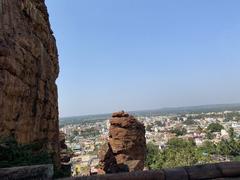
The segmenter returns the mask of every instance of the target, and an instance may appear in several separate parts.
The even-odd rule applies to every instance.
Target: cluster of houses
[[[240,135],[240,121],[238,122],[238,117],[234,117],[231,119],[226,120],[226,115],[234,112],[228,111],[224,112],[215,112],[196,114],[187,114],[160,116],[142,116],[136,117],[146,126],[146,138],[147,142],[152,142],[159,146],[159,149],[164,149],[168,141],[173,138],[179,138],[187,140],[194,140],[197,146],[201,146],[207,140],[212,142],[217,143],[223,139],[229,139],[228,129],[233,128],[236,133]],[[61,128],[61,130],[66,136],[66,145],[70,148],[74,155],[71,160],[72,168],[72,172],[73,176],[94,174],[99,161],[98,156],[98,151],[99,147],[107,141],[108,136],[109,120],[103,120],[103,121],[74,124],[75,125],[67,125]],[[213,137],[209,139],[206,132],[207,127],[212,123],[219,123],[225,128],[220,131],[212,133]],[[179,135],[174,132],[173,129],[184,129],[184,133]],[[86,137],[86,132],[90,133]]]

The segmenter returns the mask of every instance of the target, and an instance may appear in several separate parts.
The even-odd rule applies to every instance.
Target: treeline
[[[233,160],[240,160],[240,141],[232,137],[228,140],[223,140],[217,144],[207,141],[200,147],[196,146],[193,140],[188,140],[190,141],[175,138],[170,140],[167,144],[165,148],[161,151],[155,144],[151,143],[147,143],[147,153],[146,166],[150,169],[172,168],[182,166],[193,166],[191,165],[210,163],[219,161],[219,157],[226,158]]]

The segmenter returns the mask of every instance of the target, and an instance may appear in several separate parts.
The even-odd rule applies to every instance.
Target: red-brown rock
[[[26,144],[34,142],[43,142],[47,148],[49,152],[54,154],[55,163],[59,165],[59,138],[58,115],[57,92],[57,87],[55,83],[59,71],[58,62],[58,56],[55,39],[50,28],[47,10],[43,0],[1,0],[0,3],[0,137],[14,136],[19,143]]]
[[[122,112],[114,112],[112,115],[112,117],[121,117],[119,118],[124,117],[128,117],[129,115],[130,114],[123,112],[125,111],[120,111]]]
[[[122,111],[122,112],[113,113],[112,118],[110,121],[109,138],[109,142],[108,142],[111,153],[108,152],[108,158],[102,155],[99,159],[105,162],[105,166],[108,166],[106,162],[113,158],[118,167],[118,172],[131,171],[143,170],[144,166],[144,162],[146,155],[146,148],[145,129],[144,125],[137,120],[132,116]],[[109,167],[105,167],[106,170]]]
[[[106,144],[102,145],[102,146],[99,150],[99,154],[98,154],[100,161],[99,165],[102,170],[106,173],[115,173],[119,172],[119,170],[117,164],[116,158],[115,158],[111,148],[107,142]]]

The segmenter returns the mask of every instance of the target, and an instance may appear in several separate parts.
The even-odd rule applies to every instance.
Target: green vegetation
[[[203,128],[199,126],[197,128],[197,132],[200,133],[204,132],[203,131]]]
[[[172,129],[171,132],[171,133],[175,133],[177,137],[178,136],[182,136],[186,134],[187,134],[187,132],[186,128],[174,128],[176,129]]]
[[[153,125],[147,125],[146,127],[146,131],[152,132],[152,129]]]
[[[191,117],[187,117],[189,118],[187,120],[183,122],[183,124],[188,125],[192,125],[196,123]]]
[[[229,140],[222,140],[217,144],[216,145],[209,141],[206,141],[202,147],[200,149],[204,152],[213,155],[219,155],[226,156],[234,158],[240,155],[240,141],[238,140],[236,140],[236,133],[235,133],[233,128],[230,128],[228,132],[229,134]]]
[[[39,143],[39,142],[26,145],[24,145],[18,144],[14,138],[9,137],[0,141],[0,168],[18,166],[36,165],[39,164],[48,164],[52,163],[52,160],[50,154],[44,150],[43,145],[43,143]]]
[[[60,122],[60,127],[62,127],[66,125],[73,124],[91,124],[89,123],[93,124],[97,122],[101,122],[109,118],[110,116],[111,118],[111,114],[102,114],[98,115],[92,115],[80,116],[72,117],[60,118],[59,124]]]
[[[167,146],[163,151],[159,150],[157,146],[156,146],[152,143],[148,143],[147,146],[148,155],[146,161],[146,165],[149,169],[153,169],[170,168],[181,166],[189,166],[194,165],[200,163],[204,163],[211,162],[211,159],[209,155],[204,155],[204,154],[201,150],[197,148],[193,141],[187,141],[179,139],[171,139],[167,144]]]
[[[37,142],[35,143],[25,145],[19,144],[16,141],[13,137],[7,137],[9,138],[1,139],[0,142],[0,168],[14,167],[17,166],[26,166],[44,164],[53,164],[51,155],[46,151],[44,147],[44,143]],[[67,168],[68,167],[64,167],[59,170],[55,168],[54,169],[54,178],[58,178],[69,177],[71,176],[71,169]]]
[[[217,132],[221,132],[222,128],[223,130],[224,128],[221,124],[217,123],[210,123],[212,124],[208,125],[207,129],[205,131],[207,138],[207,139],[212,140],[214,138],[214,134],[212,133]]]
[[[80,136],[84,138],[95,137],[100,135],[99,129],[98,131],[96,128],[92,127],[90,128],[88,128],[80,131],[76,130],[74,130],[72,134],[68,137],[68,141],[69,139],[70,143],[73,143],[75,138],[77,137],[75,136]]]
[[[222,140],[216,145],[210,142],[206,141],[202,147],[200,149],[204,152],[213,155],[218,155],[227,156],[232,158],[236,157],[240,155],[240,142],[233,139],[229,139],[231,140]]]
[[[79,132],[76,130],[74,130],[73,133],[73,137],[75,137],[79,135]]]
[[[160,127],[163,127],[165,125],[160,121],[155,121],[155,124]]]
[[[232,121],[240,121],[240,113],[238,112],[231,112],[233,113],[229,113],[225,114],[225,122]]]
[[[223,129],[225,128],[220,124],[218,123],[211,123],[207,128],[208,131],[212,133],[215,132],[219,132]]]
[[[228,132],[230,140],[235,140],[233,139],[237,137],[237,135],[232,127],[228,130]]]
[[[193,141],[188,141],[176,138],[171,140],[167,143],[167,147],[163,150],[159,150],[157,146],[152,143],[147,143],[147,153],[148,151],[147,157],[145,163],[148,168],[151,169],[172,168],[180,166],[190,166],[198,164],[214,162],[215,161],[214,156],[218,156],[227,157],[233,160],[240,160],[240,141],[234,139],[233,137],[228,140],[223,140],[216,145],[210,141],[206,141],[201,147],[197,147]]]
[[[207,139],[212,140],[214,137],[213,133],[209,131],[206,132]]]
[[[145,161],[145,165],[150,169],[158,169],[162,167],[162,161],[161,157],[162,159],[161,153],[157,145],[156,145],[151,142],[147,144],[147,157]]]
[[[100,132],[96,129],[93,127],[86,129],[80,132],[80,136],[85,137],[94,137],[100,135]]]

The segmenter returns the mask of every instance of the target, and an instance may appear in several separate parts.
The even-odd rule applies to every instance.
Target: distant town
[[[168,148],[170,140],[175,139],[186,141],[191,141],[194,145],[195,149],[201,153],[200,156],[209,158],[201,158],[194,164],[198,164],[202,162],[222,162],[235,160],[239,159],[238,152],[234,153],[230,152],[222,153],[218,153],[219,150],[209,151],[211,145],[215,145],[222,152],[220,144],[225,143],[232,143],[231,148],[232,150],[235,146],[234,142],[240,138],[240,106],[238,105],[227,106],[220,105],[218,106],[207,106],[189,108],[169,109],[165,112],[161,111],[147,111],[134,113],[134,116],[145,125],[147,144],[157,147],[158,151],[162,152]],[[106,115],[102,115],[98,116],[92,116],[92,119],[79,117],[82,121],[77,121],[77,117],[70,123],[63,119],[60,130],[65,137],[68,150],[74,155],[71,159],[72,171],[72,176],[83,175],[88,175],[95,172],[99,162],[98,155],[99,148],[108,141],[109,121],[110,116]],[[150,164],[149,167],[150,168],[155,166]]]

